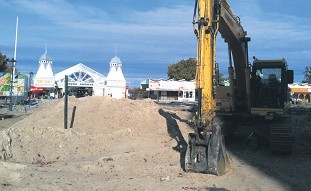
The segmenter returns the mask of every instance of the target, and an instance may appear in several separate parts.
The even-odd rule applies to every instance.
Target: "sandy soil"
[[[226,175],[219,177],[207,174],[187,173],[183,172],[184,151],[187,141],[188,133],[193,131],[186,122],[193,114],[187,110],[189,106],[174,107],[159,105],[150,100],[117,100],[106,97],[87,97],[78,99],[70,97],[69,104],[69,125],[73,106],[77,107],[72,129],[64,129],[63,120],[63,100],[56,100],[52,102],[46,102],[26,114],[21,111],[15,112],[13,117],[0,121],[0,126],[2,130],[0,134],[1,157],[0,168],[0,190],[308,190],[311,185],[311,135],[310,131],[311,123],[310,109],[297,109],[292,111],[295,137],[294,148],[293,156],[276,156],[270,154],[268,148],[264,146],[255,151],[248,151],[243,148],[243,143],[238,139],[231,139],[226,142],[232,162],[232,167]]]

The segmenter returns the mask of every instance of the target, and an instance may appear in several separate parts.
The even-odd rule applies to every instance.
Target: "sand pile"
[[[135,150],[152,150],[157,147],[161,147],[161,143],[168,139],[166,120],[160,115],[158,106],[150,100],[117,100],[107,97],[88,97],[79,99],[73,98],[69,98],[68,127],[69,127],[73,105],[77,107],[75,117],[74,124],[72,129],[64,129],[63,121],[64,105],[63,100],[58,100],[14,125],[6,131],[2,131],[0,144],[4,157],[16,162],[31,163],[52,163],[58,161],[76,161],[87,160],[104,157],[109,152],[109,156],[118,155],[120,151],[125,152],[131,152]]]
[[[294,154],[290,157],[271,155],[266,147],[260,148],[256,151],[246,151],[243,147],[243,142],[231,140],[227,146],[233,159],[232,168],[226,175],[218,177],[213,175],[197,173],[187,173],[183,172],[184,157],[184,150],[188,133],[194,131],[188,126],[187,121],[193,115],[183,108],[161,105],[161,109],[150,100],[115,100],[108,97],[89,97],[79,99],[70,98],[69,118],[70,122],[72,107],[77,105],[74,128],[65,130],[63,126],[63,100],[56,100],[50,103],[46,102],[38,108],[31,110],[33,113],[12,126],[0,132],[0,157],[12,157],[5,161],[0,161],[0,190],[307,190],[310,186],[310,138],[309,134],[310,126],[310,115],[295,111],[294,145]]]

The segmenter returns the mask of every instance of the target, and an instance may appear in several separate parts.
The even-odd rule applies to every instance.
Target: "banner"
[[[10,96],[11,86],[11,74],[9,73],[0,72],[0,96]],[[12,95],[15,96],[24,96],[25,90],[25,82],[26,76],[22,74],[19,74],[15,79],[14,77],[13,84]]]

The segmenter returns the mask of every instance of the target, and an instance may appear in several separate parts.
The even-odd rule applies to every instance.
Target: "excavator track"
[[[270,129],[270,150],[272,153],[279,154],[283,154],[290,155],[292,152],[292,147],[293,141],[292,134],[292,130],[291,126],[284,121],[285,122],[275,123],[271,124]]]

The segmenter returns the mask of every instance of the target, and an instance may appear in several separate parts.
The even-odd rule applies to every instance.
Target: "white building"
[[[146,82],[145,86],[147,87],[146,90],[149,91],[149,96],[151,99],[164,100],[168,100],[175,101],[173,100],[180,101],[195,101],[195,82],[194,80],[190,81],[182,80],[174,81],[176,80],[165,80],[159,79],[161,80],[156,80],[148,79]]]
[[[55,82],[54,75],[52,69],[52,61],[51,57],[47,54],[47,47],[45,50],[45,53],[40,57],[39,62],[39,68],[34,78],[34,85],[35,87],[46,88],[54,88],[55,86]]]
[[[57,85],[59,89],[64,89],[64,85],[65,75],[69,76],[68,77],[68,87],[75,87],[86,90],[92,90],[94,96],[110,96],[117,99],[126,98],[126,82],[122,70],[122,63],[118,57],[111,58],[110,66],[110,70],[107,77],[81,63],[78,64],[63,71],[56,74],[55,79]]]
[[[122,64],[120,59],[116,56],[110,60],[110,69],[106,79],[105,80],[104,84],[99,84],[99,86],[103,86],[104,87],[103,94],[105,96],[111,96],[111,97],[119,99],[127,97],[126,96],[126,81],[123,74],[122,69]]]
[[[56,82],[58,86],[58,88],[64,89],[65,74],[66,75],[68,76],[68,86],[71,87],[75,87],[92,88],[96,85],[95,84],[105,79],[105,76],[88,67],[81,63],[78,64],[56,74],[55,77]]]
[[[294,84],[289,84],[288,87],[289,87],[291,91],[291,95],[292,101],[296,102],[297,103],[311,103],[311,84],[306,83],[302,83],[298,84],[299,83],[292,83]]]

